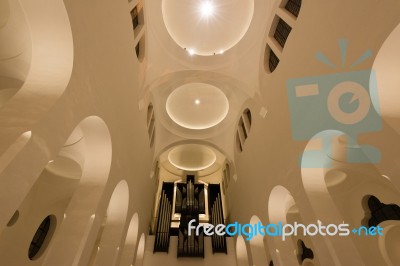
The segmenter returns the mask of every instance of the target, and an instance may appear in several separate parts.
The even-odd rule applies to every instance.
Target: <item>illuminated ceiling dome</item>
[[[164,22],[169,33],[177,44],[192,54],[207,56],[222,53],[237,44],[243,37],[248,29],[252,19],[254,8],[254,0],[162,0],[162,10]]]
[[[190,129],[195,129],[197,130],[210,128],[220,123],[226,116],[229,110],[229,103],[227,98],[221,90],[214,86],[203,83],[189,83],[175,89],[168,97],[166,104],[167,113],[174,122],[183,127]]]
[[[176,167],[183,170],[192,171],[199,171],[207,168],[211,166],[216,160],[216,155],[213,150],[203,145],[197,144],[183,144],[185,145],[180,145],[174,148],[169,152],[168,157],[169,162]]]

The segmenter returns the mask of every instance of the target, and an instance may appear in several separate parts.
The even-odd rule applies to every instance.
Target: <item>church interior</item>
[[[319,0],[104,0],[92,1],[56,0],[0,0],[0,265],[15,266],[161,266],[235,266],[400,265],[400,8],[400,2],[395,0]],[[383,228],[383,235],[328,235],[294,234],[285,238],[258,234],[247,240],[245,234],[227,235],[190,234],[190,220],[194,225],[245,224],[348,224],[350,228]]]

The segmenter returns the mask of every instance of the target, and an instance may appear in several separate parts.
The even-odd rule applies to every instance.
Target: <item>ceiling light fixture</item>
[[[200,104],[200,100],[198,99],[196,99],[195,102],[196,105],[199,105]]]
[[[214,9],[215,9],[213,4],[209,1],[205,1],[203,2],[202,2],[201,6],[200,10],[201,8],[201,14],[204,16],[208,17],[214,14]]]
[[[194,55],[195,51],[193,49],[189,49],[188,51],[190,55]]]

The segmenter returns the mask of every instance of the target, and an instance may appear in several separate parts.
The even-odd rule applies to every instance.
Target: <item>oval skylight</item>
[[[229,103],[227,98],[221,90],[214,86],[203,83],[190,83],[179,87],[172,92],[169,96],[166,103],[166,109],[168,114],[173,121],[179,125],[186,128],[199,130],[212,127],[220,123],[226,116],[229,110]]]
[[[236,45],[243,37],[247,31],[251,22],[254,10],[254,0],[188,0],[182,1],[162,0],[162,12],[165,25],[170,35],[178,45],[185,49],[192,55],[194,54],[206,56],[220,54]]]

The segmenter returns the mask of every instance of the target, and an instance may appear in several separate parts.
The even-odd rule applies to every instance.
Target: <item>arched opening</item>
[[[246,244],[244,239],[242,236],[238,236],[236,242],[236,252],[237,262],[237,266],[249,266],[249,258],[248,256]]]
[[[267,265],[268,260],[264,245],[264,238],[261,234],[256,234],[250,241],[250,248],[252,256],[253,264],[255,266],[262,266]],[[250,221],[250,225],[258,224],[262,225],[261,221],[258,216],[253,215]]]
[[[143,266],[144,257],[145,247],[145,235],[146,234],[142,233],[140,238],[138,246],[137,251],[136,257],[134,265],[137,266]]]
[[[124,247],[122,253],[120,262],[120,266],[129,266],[133,264],[134,258],[138,237],[139,221],[138,215],[139,214],[135,213],[132,218],[130,223],[129,226],[126,237]]]
[[[285,187],[278,185],[272,189],[269,197],[268,206],[268,214],[270,223],[276,224],[280,223],[284,224],[289,223],[288,218],[288,213],[291,208],[296,205],[294,199],[289,191]],[[272,241],[273,245],[277,251],[272,254],[273,260],[277,262],[281,265],[297,265],[298,263],[296,255],[296,248],[294,244],[293,237],[291,236],[284,241],[279,237],[274,237]],[[285,256],[281,256],[280,253],[285,254]]]
[[[109,176],[112,151],[110,134],[105,123],[101,118],[94,116],[90,116],[81,121],[71,134],[57,156],[51,160],[43,172],[50,177],[56,177],[61,180],[66,184],[70,184],[70,188],[68,189],[69,197],[65,208],[63,221],[60,226],[43,264],[44,265],[55,265],[61,260],[68,264],[87,263],[90,257],[90,253],[95,237],[98,220],[95,215],[101,197]]]
[[[365,199],[366,195],[373,195],[386,202],[399,204],[399,193],[387,178],[383,178],[372,163],[368,163],[369,157],[364,152],[365,148],[345,141],[349,138],[340,132],[329,130],[316,134],[309,142],[302,157],[302,179],[306,194],[317,218],[325,224],[340,224],[344,222],[349,224],[352,229],[363,225],[366,216]],[[336,237],[324,238],[326,245],[333,247],[328,250],[333,258],[344,263],[357,263],[361,261],[377,264],[383,264],[384,262],[380,252],[370,252],[376,249],[378,238],[366,237],[367,236],[357,237],[351,235],[345,238]],[[352,252],[354,256],[344,258],[335,254],[342,254],[342,252]],[[321,142],[329,140],[330,148],[322,148]],[[309,164],[314,161],[313,167]],[[353,158],[349,162],[348,158]]]
[[[126,180],[121,180],[115,188],[110,199],[105,218],[105,222],[99,232],[97,241],[99,245],[95,245],[93,249],[97,251],[96,257],[94,261],[94,265],[105,265],[103,266],[115,265],[120,249],[119,244],[122,237],[123,229],[126,219],[129,202],[129,189]]]

